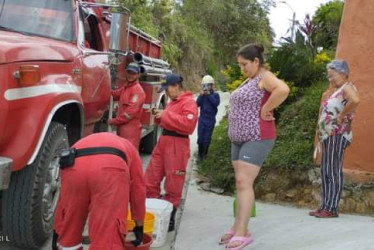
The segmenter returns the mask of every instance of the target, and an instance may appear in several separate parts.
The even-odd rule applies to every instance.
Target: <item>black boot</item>
[[[168,232],[176,230],[175,229],[175,218],[177,210],[177,208],[173,207],[172,213],[171,213],[169,225],[168,230]]]
[[[201,156],[202,160],[205,160],[207,156],[209,145],[203,145],[202,148],[202,158]]]
[[[202,144],[198,144],[198,161],[202,161],[203,159],[203,145]]]

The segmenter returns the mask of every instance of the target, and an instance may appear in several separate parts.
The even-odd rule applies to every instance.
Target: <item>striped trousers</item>
[[[342,166],[344,154],[346,148],[349,142],[341,134],[339,135],[331,136],[323,141],[322,140],[322,145],[321,174],[321,178],[322,182],[321,191],[322,204],[321,209],[327,210],[333,213],[337,213],[337,209],[343,188],[343,175]]]

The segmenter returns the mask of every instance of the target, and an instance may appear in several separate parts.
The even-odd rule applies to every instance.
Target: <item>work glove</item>
[[[132,241],[132,244],[135,246],[137,246],[141,244],[143,240],[143,236],[144,232],[143,231],[143,226],[135,226],[133,230],[134,236],[135,234],[136,239]]]

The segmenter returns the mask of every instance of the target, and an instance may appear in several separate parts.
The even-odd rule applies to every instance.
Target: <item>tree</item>
[[[237,50],[242,46],[246,44],[255,42],[264,44],[266,46],[270,46],[272,38],[272,33],[270,29],[269,21],[267,16],[268,10],[266,7],[274,2],[270,1],[244,0],[225,0],[227,1],[215,0],[208,1],[202,0],[184,0],[182,8],[183,14],[190,19],[198,20],[201,25],[205,26],[207,31],[209,31],[214,41],[215,47],[215,57],[224,64],[231,62]]]
[[[155,37],[162,33],[167,37],[163,45],[163,58],[168,60],[175,71],[183,75],[190,89],[197,90],[202,75],[207,73],[217,76],[223,66],[235,60],[234,56],[239,47],[245,44],[255,42],[270,46],[273,35],[271,31],[267,15],[269,6],[273,4],[273,0],[209,0],[186,0],[182,1],[170,0],[118,0],[131,10],[131,23]],[[195,89],[191,84],[195,84]]]
[[[338,34],[344,6],[344,2],[339,0],[333,1],[320,6],[317,10],[312,20],[315,25],[315,32],[312,38],[313,44],[317,47],[322,47],[329,50],[335,50],[337,44]]]
[[[278,76],[288,82],[292,82],[298,87],[305,87],[309,85],[317,79],[314,78],[319,76],[314,74],[313,69],[314,54],[315,56],[314,50],[306,40],[304,36],[300,30],[296,30],[295,40],[293,41],[291,37],[283,39],[279,47],[274,50],[269,57],[268,62],[271,68],[274,72],[278,72]]]

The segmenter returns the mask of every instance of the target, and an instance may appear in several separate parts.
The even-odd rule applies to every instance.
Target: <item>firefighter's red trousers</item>
[[[117,135],[128,140],[133,144],[136,149],[139,149],[139,145],[141,137],[141,124],[139,120],[134,120],[136,121],[132,121],[126,124],[118,125],[117,130]]]
[[[152,198],[159,198],[161,189],[160,184],[165,176],[165,194],[164,199],[171,202],[174,207],[178,207],[180,201],[185,179],[187,166],[190,155],[190,150],[189,139],[187,138],[178,137],[162,135],[159,140],[154,150],[153,149],[151,160],[145,172],[145,179],[147,190],[147,197]]]
[[[62,247],[71,247],[79,245],[82,241],[82,235],[87,218],[89,215],[89,235],[91,242],[90,250],[124,250],[123,235],[126,235],[126,217],[129,200],[129,188],[130,180],[128,167],[120,157],[108,155],[95,155],[93,156],[76,158],[74,166],[61,171],[61,189],[60,198],[55,217],[55,229],[58,235],[58,244]]]

